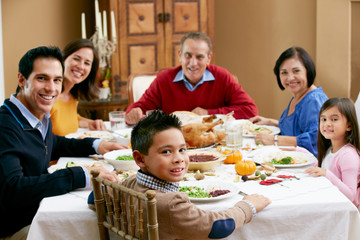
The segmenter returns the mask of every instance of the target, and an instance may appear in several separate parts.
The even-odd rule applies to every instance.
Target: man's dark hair
[[[137,125],[133,129],[131,135],[131,145],[133,150],[137,150],[141,153],[147,155],[150,147],[153,143],[153,141],[155,134],[169,129],[174,128],[181,130],[181,122],[176,115],[170,115],[159,110],[155,110],[148,116],[139,121]]]
[[[33,70],[34,61],[39,58],[52,58],[56,59],[61,63],[62,67],[62,72],[64,72],[64,68],[63,57],[61,51],[58,47],[50,46],[52,47],[41,46],[40,47],[34,48],[30,50],[23,56],[19,62],[18,71],[23,75],[25,79],[27,79]],[[22,89],[18,86],[16,90],[16,94],[17,93]]]

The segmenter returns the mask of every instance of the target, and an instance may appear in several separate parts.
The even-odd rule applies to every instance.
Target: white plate
[[[69,138],[84,138],[88,137],[93,138],[100,138],[104,140],[113,140],[114,138],[114,136],[110,133],[106,131],[84,131],[82,132],[77,132],[69,134],[64,137]]]
[[[271,131],[271,135],[278,135],[280,132],[280,128],[275,126],[261,125],[256,125],[256,127],[261,127],[269,129]],[[244,133],[243,136],[246,137],[255,137],[256,135],[257,134],[247,133],[248,134]]]
[[[267,148],[255,150],[257,151],[253,156],[253,161],[256,163],[260,164],[262,163],[271,161],[272,158],[276,156],[282,155],[283,157],[287,156],[291,157],[296,160],[297,159],[304,159],[308,160],[304,163],[294,164],[272,164],[276,167],[281,168],[288,168],[301,167],[313,164],[313,163],[318,160],[311,154],[306,153],[302,152],[290,151],[282,151],[277,148],[273,147],[271,148]]]
[[[206,181],[182,181],[180,182],[180,186],[194,186],[198,187],[203,188],[207,191],[220,190],[229,190],[230,192],[226,194],[218,196],[219,197],[205,198],[197,198],[189,197],[190,200],[194,202],[201,202],[216,201],[226,199],[231,197],[237,194],[238,191],[236,186],[233,183],[220,181],[218,179],[217,181],[213,180],[208,180]]]
[[[104,159],[108,161],[109,163],[113,165],[114,168],[121,170],[135,170],[139,169],[139,167],[134,160],[116,160],[117,157],[125,155],[132,155],[132,149],[124,149],[120,150],[117,150],[109,152],[105,154],[104,155]]]
[[[59,169],[63,169],[67,167],[66,166],[67,162],[74,162],[77,166],[88,167],[86,166],[91,166],[95,163],[99,163],[103,165],[104,168],[110,171],[113,171],[114,169],[114,168],[111,164],[103,162],[104,161],[97,161],[89,159],[74,159],[67,161],[63,161],[59,162],[56,164],[49,167],[48,170],[49,173],[52,173]]]

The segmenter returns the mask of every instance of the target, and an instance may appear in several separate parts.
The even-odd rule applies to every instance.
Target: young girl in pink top
[[[331,98],[324,103],[320,110],[319,118],[318,141],[318,167],[311,167],[305,171],[314,176],[325,176],[347,197],[357,206],[359,205],[360,191],[360,159],[359,130],[356,114],[353,102],[347,98]]]

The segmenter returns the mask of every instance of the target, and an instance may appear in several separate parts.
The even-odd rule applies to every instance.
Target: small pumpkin
[[[225,164],[234,164],[238,161],[241,161],[243,157],[242,153],[238,150],[235,150],[233,154],[226,156],[226,159],[224,161]],[[228,149],[223,152],[223,154],[230,154],[233,150]]]
[[[252,175],[256,170],[256,164],[251,160],[246,160],[244,161],[240,161],[236,162],[235,167],[235,171],[236,169],[237,174],[242,176],[245,175]]]

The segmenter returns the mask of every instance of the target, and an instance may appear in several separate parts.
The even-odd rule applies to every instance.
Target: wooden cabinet
[[[93,101],[79,101],[78,106],[78,113],[82,116],[86,118],[93,119],[101,119],[105,121],[109,121],[109,112],[114,111],[122,111],[126,110],[128,101],[128,99],[125,99],[113,98],[111,99],[101,99]]]
[[[200,31],[209,35],[214,42],[214,0],[108,0],[104,1],[99,1],[101,10],[114,11],[117,30],[117,42],[116,51],[112,57],[112,93],[114,97],[127,98],[127,90],[128,76],[133,73],[139,73],[154,72],[160,69],[171,67],[179,64],[177,54],[179,47],[179,43],[184,33],[191,31]]]

